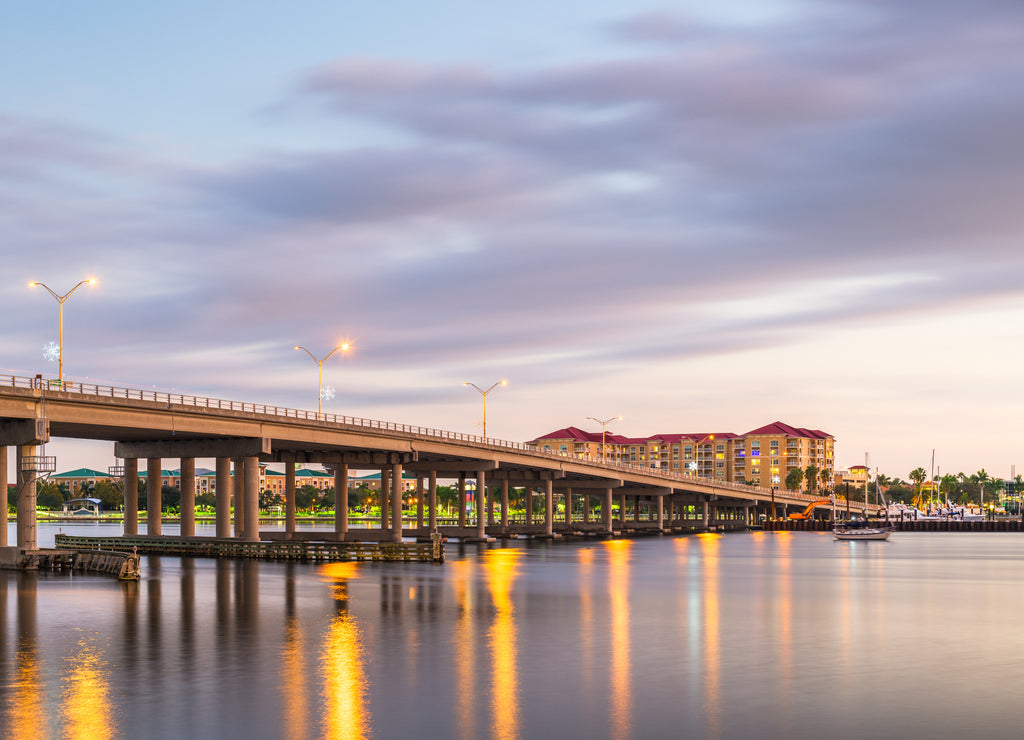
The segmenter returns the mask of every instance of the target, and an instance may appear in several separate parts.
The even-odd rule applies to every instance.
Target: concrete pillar
[[[428,527],[432,533],[437,527],[437,476],[436,471],[430,471],[428,484],[429,488],[428,519]]]
[[[701,502],[702,506],[702,527],[707,529],[709,525],[709,504],[706,499]]]
[[[216,529],[215,536],[222,539],[231,537],[231,506],[232,494],[231,459],[224,457],[218,457],[215,464],[216,474],[216,501],[215,505],[216,511]],[[294,505],[294,495],[292,501]]]
[[[291,462],[287,462],[285,468],[285,509],[286,519],[285,523],[286,539],[292,539],[296,528],[296,483],[295,464]]]
[[[17,515],[17,544],[18,549],[33,550],[38,548],[37,540],[36,505],[36,472],[31,463],[27,463],[25,459],[38,456],[38,447],[34,445],[18,445],[16,453],[17,477],[17,497],[16,501]],[[25,469],[27,465],[33,469]]]
[[[531,486],[526,486],[524,490],[525,514],[525,520],[527,525],[533,525],[533,506],[534,488]]]
[[[424,475],[418,474],[416,480],[417,518],[416,529],[422,529],[424,520],[424,496],[425,492],[424,485]]]
[[[0,547],[4,547],[8,546],[8,537],[7,533],[8,525],[7,503],[8,479],[8,451],[6,446],[0,445],[0,492],[2,492],[2,507],[0,507]]]
[[[633,499],[634,503],[633,516],[633,521],[637,524],[640,520],[640,500],[639,496],[634,496]]]
[[[147,535],[162,536],[162,458],[148,458],[147,463]]]
[[[663,532],[665,527],[664,514],[664,496],[656,496],[656,503],[658,529]]]
[[[233,471],[234,475],[232,488],[233,492],[234,534],[235,538],[242,538],[244,535],[245,516],[244,497],[244,463],[242,459],[233,459]]]
[[[381,468],[380,489],[381,531],[386,532],[390,530],[391,488],[391,474],[388,468]]]
[[[604,499],[602,506],[603,521],[605,530],[610,534],[613,530],[612,518],[613,496],[613,489],[607,488],[605,491]]]
[[[340,463],[336,466],[334,477],[335,499],[335,515],[334,519],[336,540],[344,540],[348,529],[348,501],[349,479],[349,468],[347,463]]]
[[[589,523],[590,519],[591,500],[590,493],[585,491],[583,494],[582,507],[582,520],[584,524]]]
[[[506,529],[508,525],[509,495],[510,484],[508,480],[504,480],[502,485],[501,506],[501,526]]]
[[[620,524],[620,528],[625,528],[626,514],[626,493],[620,493],[619,501],[620,513],[619,518]]]
[[[553,536],[554,508],[553,495],[553,481],[549,479],[545,481],[545,534],[548,536]]]
[[[465,473],[460,473],[458,481],[458,526],[463,529],[466,525],[466,504],[465,500],[466,496]]]
[[[195,503],[196,491],[195,458],[180,458],[180,467],[181,498],[180,513],[180,535],[184,537],[195,537]]]
[[[486,539],[486,534],[485,524],[487,515],[486,472],[480,469],[477,473],[475,501],[476,501],[476,535],[478,539]]]
[[[402,486],[403,466],[399,463],[394,463],[392,467],[391,483],[392,487],[393,525],[393,541],[398,543],[402,542],[403,526]]]
[[[567,528],[571,528],[573,513],[573,497],[571,488],[566,488],[564,496],[565,521]]]
[[[138,535],[138,458],[125,458],[124,463],[123,493],[124,497],[124,534],[130,536]]]
[[[494,516],[495,500],[494,491],[492,491],[486,496],[487,504],[487,525],[490,526],[494,525]]]

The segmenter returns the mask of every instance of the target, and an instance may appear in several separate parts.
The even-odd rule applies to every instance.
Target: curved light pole
[[[463,386],[471,386],[481,394],[483,398],[483,438],[487,440],[486,421],[486,401],[487,395],[497,387],[507,385],[507,380],[501,380],[496,382],[485,391],[473,383],[464,381]]]
[[[606,446],[605,442],[606,436],[606,431],[605,429],[607,424],[613,421],[622,420],[622,416],[616,416],[606,420],[602,420],[595,417],[587,417],[587,419],[596,421],[602,425],[602,463],[606,463]]]
[[[334,354],[338,351],[347,351],[350,346],[348,343],[342,343],[335,347],[331,352],[321,359],[312,354],[309,350],[301,346],[295,346],[294,349],[305,351],[308,356],[318,365],[318,416],[321,412],[322,390],[322,369],[325,362]]]
[[[38,286],[42,287],[52,295],[58,302],[60,307],[59,312],[59,335],[58,354],[59,368],[58,379],[62,388],[63,386],[63,326],[64,302],[80,287],[84,284],[94,285],[96,281],[91,278],[81,281],[65,294],[59,295],[46,285],[40,282],[33,281],[29,283],[29,287],[34,287]]]

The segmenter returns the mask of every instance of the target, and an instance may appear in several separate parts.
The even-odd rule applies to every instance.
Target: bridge
[[[523,444],[429,428],[259,404],[163,392],[48,380],[41,377],[0,376],[0,483],[5,491],[8,481],[8,446],[16,446],[17,510],[17,548],[37,549],[35,483],[39,475],[54,471],[55,461],[40,451],[52,437],[111,441],[115,457],[123,459],[125,536],[138,535],[139,461],[145,460],[148,481],[161,480],[164,459],[180,459],[181,497],[180,536],[195,536],[195,458],[216,460],[216,537],[256,542],[266,539],[300,540],[313,534],[295,530],[295,463],[321,463],[334,477],[336,501],[333,540],[401,542],[404,537],[427,538],[433,532],[470,541],[515,535],[550,537],[576,532],[607,534],[749,524],[753,516],[785,516],[790,507],[804,508],[815,496],[722,482],[634,465],[539,451]],[[381,513],[379,529],[349,529],[349,470],[381,470]],[[259,463],[286,463],[284,531],[259,531]],[[458,525],[438,527],[437,479],[459,480]],[[417,478],[417,526],[403,526],[402,472],[414,472]],[[148,485],[146,504],[147,536],[162,535],[161,486]],[[525,488],[530,499],[524,522],[509,519],[509,496],[511,487]],[[473,512],[466,511],[466,478],[476,478]],[[0,546],[7,546],[7,510],[0,506]],[[556,495],[560,498],[564,513],[556,523]],[[534,516],[536,496],[541,498],[543,515]],[[615,499],[619,504],[619,517],[612,516]],[[627,521],[627,500],[633,516]]]

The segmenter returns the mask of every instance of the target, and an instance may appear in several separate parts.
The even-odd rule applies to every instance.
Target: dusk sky
[[[870,462],[892,477],[935,462],[942,472],[1024,473],[1019,419],[1024,418],[1024,94],[1024,5],[1018,0],[625,3],[608,0],[490,4],[443,0],[430,3],[254,2],[97,3],[7,3],[0,32],[0,243],[2,247],[0,374],[58,374],[42,347],[57,338],[58,304],[30,279],[63,293],[85,277],[97,278],[65,304],[66,379],[316,409],[317,367],[295,344],[322,356],[343,339],[355,346],[324,364],[324,383],[337,389],[324,411],[480,434],[482,398],[462,382],[509,384],[488,397],[488,435],[522,442],[567,425],[600,431],[587,417],[625,417],[608,430],[635,437],[670,432],[744,432],[777,420],[835,435],[837,468]],[[53,442],[59,470],[112,465],[112,444]]]

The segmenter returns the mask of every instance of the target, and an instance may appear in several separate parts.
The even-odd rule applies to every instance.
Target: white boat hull
[[[890,529],[883,529],[866,528],[862,529],[840,530],[833,530],[835,540],[852,541],[865,541],[888,540],[890,533]]]

